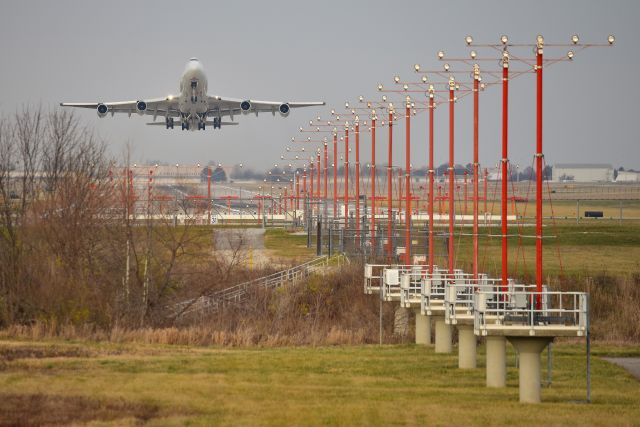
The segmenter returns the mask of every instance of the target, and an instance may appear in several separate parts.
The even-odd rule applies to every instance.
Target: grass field
[[[410,345],[342,347],[262,348],[244,349],[104,344],[54,341],[50,342],[0,341],[0,425],[15,423],[95,422],[99,425],[130,425],[143,421],[153,425],[502,425],[514,424],[569,425],[634,425],[640,421],[640,383],[623,370],[600,359],[602,355],[640,355],[640,347],[595,347],[593,361],[592,404],[585,404],[585,358],[583,346],[560,344],[554,347],[553,385],[542,389],[543,402],[540,406],[518,404],[517,373],[514,354],[509,354],[508,387],[504,389],[484,388],[484,357],[481,345],[478,370],[458,371],[455,355],[435,355],[432,349]]]

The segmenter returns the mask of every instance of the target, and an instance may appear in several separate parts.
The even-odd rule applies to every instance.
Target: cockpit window
[[[199,60],[195,57],[193,57],[189,59],[191,60],[189,61],[197,61]]]

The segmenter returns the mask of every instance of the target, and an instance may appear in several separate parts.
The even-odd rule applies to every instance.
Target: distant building
[[[552,169],[552,180],[556,182],[581,182],[585,183],[596,182],[613,182],[614,170],[610,164],[555,164]]]
[[[617,173],[616,182],[640,182],[640,172],[630,171],[618,171]]]

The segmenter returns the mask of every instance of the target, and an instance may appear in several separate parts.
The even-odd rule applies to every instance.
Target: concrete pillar
[[[431,343],[431,316],[422,315],[420,309],[417,309],[415,312],[416,319],[415,320],[415,344],[430,345]]]
[[[540,354],[554,338],[548,337],[509,337],[509,340],[517,350],[519,355],[519,399],[521,403],[540,403],[540,375],[541,369],[540,358]]]
[[[502,336],[486,336],[486,383],[487,387],[506,387],[506,339]]]
[[[437,317],[435,320],[436,333],[435,338],[435,353],[452,353],[452,325],[446,324],[444,317]]]
[[[458,358],[458,364],[460,369],[473,369],[477,367],[476,356],[476,337],[474,333],[474,329],[472,325],[458,325],[458,342],[459,340],[458,349],[459,353]]]

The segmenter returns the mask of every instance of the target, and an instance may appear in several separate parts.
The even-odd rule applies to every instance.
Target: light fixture
[[[345,102],[345,108],[348,109],[349,107],[349,103],[347,102]]]
[[[611,46],[615,41],[615,39],[614,35],[609,35],[608,38],[608,42]]]
[[[465,41],[467,45],[471,45],[472,41],[473,43],[473,38],[469,35],[468,34],[465,38]]]
[[[508,37],[506,35],[502,35],[500,39],[501,43],[504,45],[506,45],[508,42]]]
[[[386,95],[383,95],[382,99],[384,103],[385,101],[386,103],[387,98]]]
[[[438,51],[437,55],[439,59],[443,59],[445,54],[444,51]]]
[[[445,63],[444,66],[444,70],[448,72],[450,68],[449,64],[447,63]]]
[[[394,79],[395,83],[399,83],[400,79],[400,77],[398,76],[394,76]]]
[[[572,60],[574,56],[574,52],[572,51],[568,51],[567,54],[568,59],[571,60]]]
[[[422,76],[422,81],[423,83],[427,83],[428,79],[426,75],[424,76]]]
[[[414,66],[414,70],[417,72],[421,71],[420,70],[420,66],[419,64],[415,64]]]
[[[409,87],[407,86],[409,85],[405,84],[404,83],[403,88],[406,92],[407,91]]]
[[[359,102],[363,102],[364,99],[363,96],[359,96]]]
[[[579,38],[577,34],[574,34],[573,36],[572,34],[571,41],[574,45],[578,43],[579,42]]]
[[[475,59],[477,55],[476,51],[474,50],[473,49],[470,53],[470,57],[473,59]]]
[[[377,89],[379,90],[377,91],[381,91],[383,90],[383,86],[382,84],[378,84]]]

